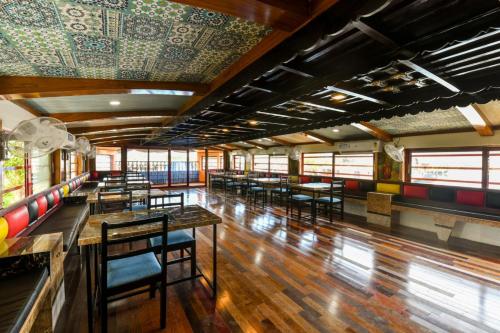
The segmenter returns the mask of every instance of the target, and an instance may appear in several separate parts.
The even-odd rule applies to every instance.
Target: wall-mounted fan
[[[89,153],[90,153],[91,147],[89,140],[85,137],[81,137],[77,139],[75,145],[76,151],[80,153],[85,156],[86,155]]]
[[[91,146],[89,153],[87,155],[88,158],[91,159],[95,159],[96,157],[96,146]]]
[[[62,147],[68,134],[65,125],[57,119],[48,117],[40,117],[20,122],[8,136],[7,139],[7,148],[10,154],[19,157],[24,157],[26,153],[30,153],[32,157],[38,157],[49,154]]]
[[[66,132],[66,133],[63,144],[61,148],[63,149],[72,151],[77,149],[76,144],[76,137],[72,134],[68,132]]]
[[[397,145],[393,143],[389,143],[384,145],[384,150],[388,156],[394,160],[395,161],[400,163],[403,162],[404,158],[404,146],[397,146]]]
[[[289,153],[289,157],[293,160],[299,160],[300,158],[301,152],[300,148],[296,147],[292,147]]]

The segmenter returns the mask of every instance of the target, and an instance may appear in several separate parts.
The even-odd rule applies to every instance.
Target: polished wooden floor
[[[224,199],[220,194],[208,193],[203,189],[186,190],[188,204],[200,204],[223,218],[223,225],[219,227],[219,295],[216,302],[210,299],[210,294],[203,282],[188,282],[170,287],[168,291],[168,332],[464,332],[500,332],[500,257],[494,248],[483,256],[475,256],[432,245],[424,245],[401,237],[362,228],[358,225],[342,223],[313,227],[286,220],[283,208],[249,208],[241,198]],[[146,294],[110,305],[109,332],[159,332],[159,298],[150,300]],[[87,332],[84,284],[83,278],[79,283],[79,291],[74,299],[70,299],[56,330],[60,332]],[[201,265],[206,273],[210,273],[211,230],[207,228],[198,232],[198,253]],[[171,275],[182,274],[182,269],[176,269]],[[189,273],[188,262],[184,272]],[[467,244],[460,247],[467,250]]]

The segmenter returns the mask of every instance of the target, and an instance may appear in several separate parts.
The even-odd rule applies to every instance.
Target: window
[[[245,156],[238,155],[234,155],[236,156],[233,156],[233,169],[235,170],[244,171],[245,169]]]
[[[253,158],[253,170],[255,171],[268,172],[269,170],[269,155],[254,155]]]
[[[333,170],[333,153],[304,153],[303,156],[302,174],[308,175],[332,176]]]
[[[168,150],[159,150],[161,149],[155,150],[151,149],[149,152],[149,180],[155,184],[168,184]]]
[[[1,207],[7,207],[16,202],[24,198],[26,193],[25,188],[26,175],[25,168],[25,159],[21,157],[17,157],[11,156],[10,158],[2,162],[0,162],[2,167],[1,170],[2,181],[1,202]]]
[[[46,155],[40,157],[31,159],[32,181],[32,192],[37,193],[47,189],[51,186],[51,167],[50,169],[51,161],[51,155]]]
[[[372,153],[368,153],[364,154],[357,154],[335,155],[335,165],[334,167],[335,177],[346,178],[351,178],[373,180],[373,172],[374,166]]]
[[[489,152],[489,157],[488,184],[488,188],[491,189],[496,189],[500,190],[500,150],[493,150]]]
[[[274,155],[270,156],[270,169],[269,171],[273,173],[288,173],[288,156],[284,155]]]
[[[475,188],[482,188],[482,151],[459,151],[437,152],[411,152],[411,182],[415,183],[454,186],[459,186]]]
[[[218,169],[218,164],[219,158],[215,156],[209,156],[208,159],[208,170],[214,170]]]
[[[96,171],[121,171],[121,148],[117,147],[96,147]]]
[[[75,152],[71,152],[70,159],[70,179],[76,177],[78,172],[78,166],[77,159],[78,161],[77,153]]]

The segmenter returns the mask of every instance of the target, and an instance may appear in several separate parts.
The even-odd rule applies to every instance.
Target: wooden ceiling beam
[[[0,78],[0,99],[7,100],[12,100],[33,98],[86,95],[113,94],[129,94],[136,90],[172,90],[191,91],[196,95],[203,95],[209,91],[209,85],[197,83],[169,82],[145,81],[119,80],[87,79],[63,78],[31,77],[25,77],[5,76]]]
[[[225,143],[224,145],[230,148],[232,148],[238,150],[247,150],[248,148],[243,146],[237,145],[239,144],[229,143]]]
[[[88,139],[91,140],[95,140],[100,138],[113,137],[121,138],[120,137],[126,138],[125,137],[139,136],[143,136],[150,135],[152,131],[145,130],[141,132],[127,133],[128,132],[120,133],[107,133],[91,135],[84,136]]]
[[[365,121],[362,121],[358,124],[350,124],[353,126],[371,135],[377,139],[387,142],[392,141],[393,139],[392,135],[381,129]]]
[[[111,131],[116,129],[119,130],[134,128],[157,127],[162,127],[161,123],[141,123],[139,124],[132,124],[118,125],[86,127],[82,127],[68,128],[69,132],[75,135],[85,135],[85,133],[103,131],[109,131],[109,133],[113,133]]]
[[[279,144],[287,146],[295,146],[296,144],[279,138],[275,137],[271,137],[270,139]]]
[[[48,116],[56,118],[64,122],[71,122],[93,120],[113,118],[134,117],[152,117],[150,116],[159,117],[159,116],[166,117],[175,117],[177,110],[161,110],[157,111],[138,111],[104,112],[90,112],[68,113],[53,113]]]
[[[248,21],[254,22],[283,31],[291,32],[307,18],[309,14],[309,6],[307,1],[301,0],[291,0],[285,3],[278,0],[247,0],[243,1],[239,0],[173,0],[173,2],[200,8],[242,18]]]
[[[313,132],[309,131],[305,131],[307,132],[304,132],[305,136],[309,137],[313,139],[318,139],[316,140],[321,141],[324,143],[328,145],[333,145],[335,144],[335,140],[332,139],[323,135]]]
[[[266,149],[270,147],[263,145],[256,143],[252,141],[243,141],[246,143],[254,146],[260,149]]]
[[[490,136],[494,135],[494,130],[492,125],[483,111],[478,104],[473,104],[466,107],[457,107],[456,109],[468,120],[471,125],[480,136]]]
[[[11,102],[22,108],[35,116],[40,117],[45,115],[31,105],[26,101],[22,100],[12,100]]]

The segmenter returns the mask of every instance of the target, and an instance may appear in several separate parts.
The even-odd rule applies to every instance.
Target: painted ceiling
[[[0,76],[30,76],[163,81],[195,82],[208,83],[253,47],[271,30],[267,27],[238,18],[164,0],[0,0]]]

